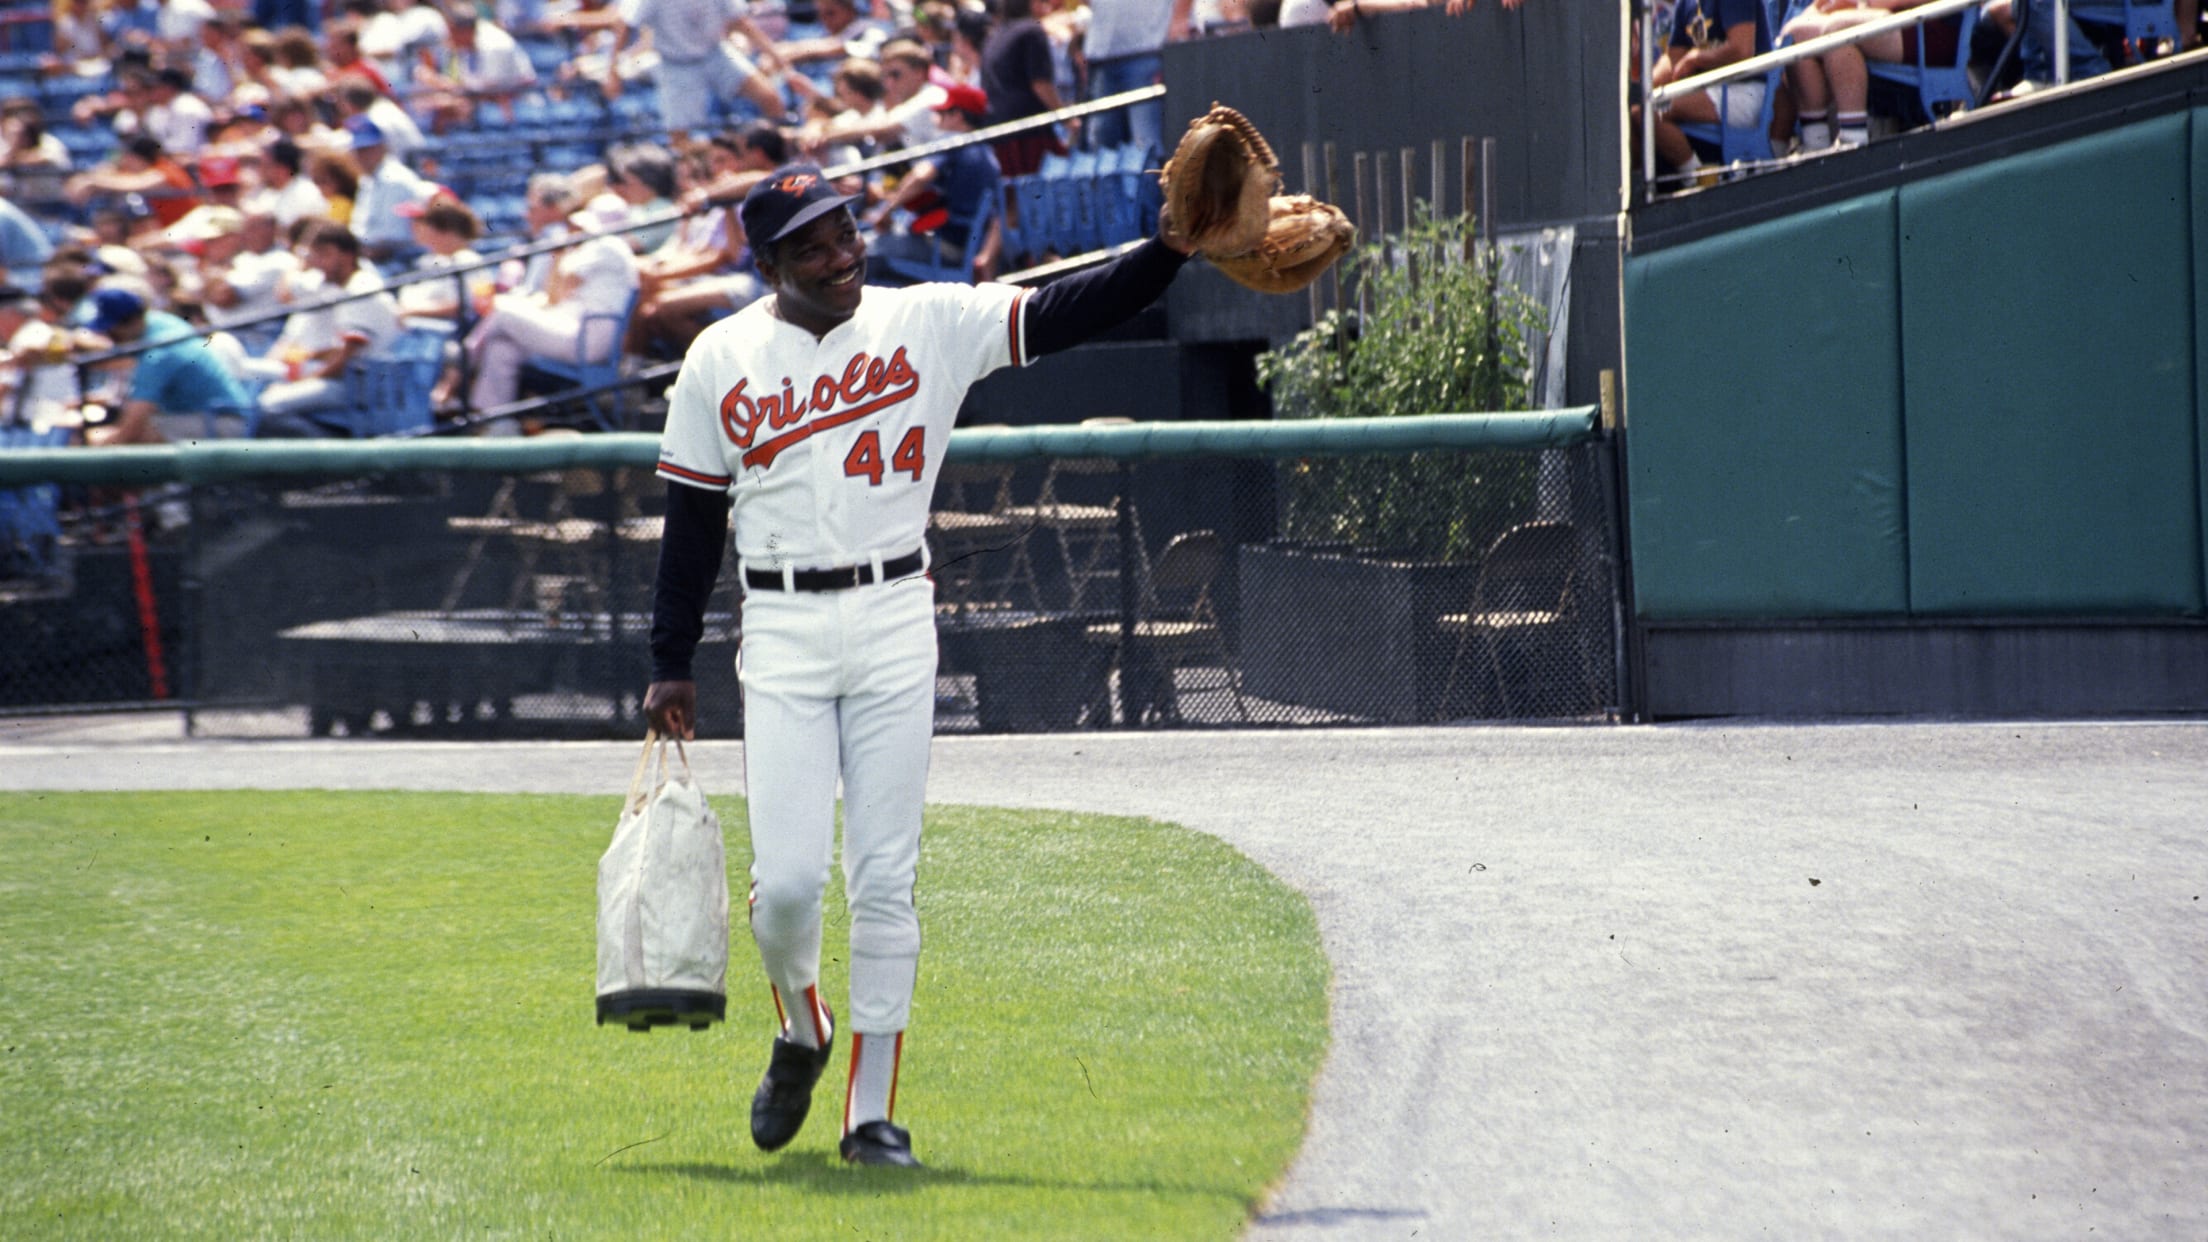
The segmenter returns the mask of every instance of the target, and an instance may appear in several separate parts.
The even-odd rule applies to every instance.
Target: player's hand
[[[694,740],[696,716],[696,683],[692,680],[652,682],[646,692],[643,707],[649,726],[663,736]]]

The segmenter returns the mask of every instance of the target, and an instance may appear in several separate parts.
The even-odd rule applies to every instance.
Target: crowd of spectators
[[[732,205],[765,173],[794,159],[836,165],[1159,80],[1158,48],[1204,29],[1189,0],[1101,0],[1090,80],[1091,10],[1050,0],[995,0],[991,9],[944,0],[815,0],[809,12],[769,0],[62,0],[52,6],[52,50],[29,88],[0,108],[0,298],[12,310],[0,355],[0,418],[83,421],[86,442],[153,442],[239,420],[264,436],[347,435],[348,376],[405,337],[442,336],[447,364],[433,401],[447,415],[492,412],[522,396],[530,363],[676,358],[703,326],[763,293]],[[973,278],[1055,255],[1005,252],[1000,214],[1005,179],[1084,142],[1160,139],[1158,106],[1109,117],[1100,135],[1071,122],[854,179],[881,256],[876,279],[900,281],[894,262],[958,251],[984,229]],[[556,105],[591,136],[594,159],[533,167],[523,146],[493,180],[469,173],[462,157],[500,149],[500,132]],[[141,386],[135,374],[158,378],[165,346],[81,371],[78,359],[176,338],[221,369],[226,384]],[[575,238],[576,246],[486,266],[508,246]],[[492,417],[476,427],[494,434],[520,425]]]
[[[2128,26],[2065,16],[2068,65],[2056,65],[2057,15],[2053,0],[2024,0],[2020,24],[2018,0],[1988,0],[1972,13],[1953,13],[1872,35],[1792,63],[1773,84],[1754,76],[1676,99],[1658,113],[1653,130],[1659,168],[1675,182],[1709,184],[1721,171],[1704,165],[1709,146],[1690,139],[1689,127],[1761,128],[1776,160],[1859,147],[1871,141],[1875,119],[1902,128],[1929,121],[1921,98],[1897,91],[1895,106],[1881,119],[1872,108],[1873,65],[1961,67],[1971,85],[1990,97],[2008,98],[2032,93],[2063,80],[2094,78],[2122,64],[2192,51],[2202,40],[2198,0],[2177,0],[2171,7],[2173,36],[2141,39]],[[1657,87],[1732,65],[1777,48],[1844,31],[1921,7],[1931,0],[1652,0],[1652,27],[1661,39],[1650,80]],[[1637,104],[1633,131],[1637,142],[1641,130]],[[1642,61],[1636,41],[1633,67]]]

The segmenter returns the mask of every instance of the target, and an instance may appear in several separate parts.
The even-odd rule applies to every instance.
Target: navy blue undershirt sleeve
[[[1154,238],[1106,263],[1069,275],[1033,292],[1025,309],[1027,353],[1033,358],[1070,348],[1133,317],[1163,294],[1188,258]]]
[[[702,634],[705,605],[717,581],[727,540],[730,499],[727,493],[669,481],[665,521],[656,578],[650,644],[653,682],[693,680],[692,660]]]

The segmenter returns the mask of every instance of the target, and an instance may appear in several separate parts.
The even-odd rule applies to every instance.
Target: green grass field
[[[306,793],[0,795],[0,1238],[495,1238],[1176,1239],[1232,1237],[1293,1155],[1324,1042],[1326,968],[1307,903],[1223,844],[1164,824],[1099,817],[952,808],[931,810],[919,884],[926,947],[897,1111],[929,1169],[919,1173],[844,1167],[834,1152],[845,1059],[840,1046],[804,1134],[772,1157],[751,1147],[747,1111],[772,1032],[772,1006],[740,919],[747,848],[740,801],[722,798],[737,916],[731,949],[731,1021],[708,1032],[635,1033],[592,1024],[595,865],[620,807],[618,798]],[[826,995],[843,1001],[841,892],[831,894]]]

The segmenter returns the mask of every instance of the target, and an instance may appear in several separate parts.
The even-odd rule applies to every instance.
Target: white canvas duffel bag
[[[692,774],[681,741],[648,734],[620,819],[598,869],[598,919],[597,1020],[644,1032],[655,1026],[681,1024],[700,1030],[725,1017],[729,899],[721,826]],[[679,774],[669,771],[667,748],[671,740],[682,768]]]

